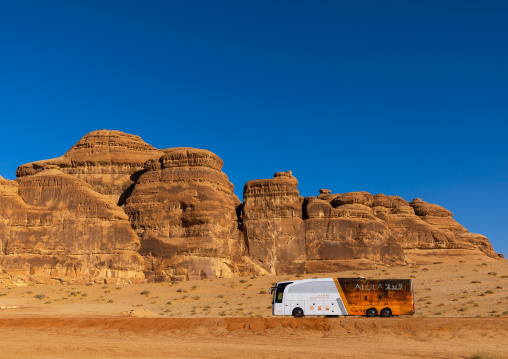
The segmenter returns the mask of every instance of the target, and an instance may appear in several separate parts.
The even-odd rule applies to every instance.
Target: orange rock
[[[22,165],[17,170],[18,180],[11,181],[0,178],[0,255],[6,274],[45,278],[38,282],[60,278],[104,280],[151,281],[239,276],[250,273],[263,274],[337,271],[346,268],[370,268],[380,264],[408,264],[413,257],[428,252],[471,251],[498,258],[486,237],[470,233],[453,219],[453,213],[439,206],[416,199],[409,202],[397,196],[356,192],[333,194],[329,189],[321,189],[316,197],[300,197],[297,180],[290,171],[275,173],[274,178],[248,181],[245,185],[243,205],[234,193],[234,186],[222,171],[223,161],[211,151],[189,148],[156,149],[138,137],[117,131],[99,130],[86,135],[61,157]]]
[[[179,278],[209,278],[234,276],[237,271],[236,263],[240,261],[242,249],[242,237],[238,227],[237,209],[241,203],[233,191],[234,187],[222,170],[223,162],[218,156],[209,151],[189,148],[172,148],[164,151],[157,164],[154,160],[147,161],[146,172],[140,176],[131,195],[126,200],[125,210],[131,219],[132,226],[139,235],[141,242],[140,252],[147,260],[147,269],[154,278],[164,279]]]
[[[34,175],[22,178],[16,181],[0,180],[0,238],[2,238],[2,268],[9,274],[52,277],[103,278],[116,278],[128,281],[132,278],[143,278],[142,258],[137,252],[139,242],[135,232],[131,229],[126,214],[106,196],[97,193],[86,183],[51,167]]]

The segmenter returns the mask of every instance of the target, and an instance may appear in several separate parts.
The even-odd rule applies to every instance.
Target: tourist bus
[[[356,278],[329,278],[309,279],[280,282],[270,289],[270,293],[273,294],[272,315],[292,315],[296,317],[311,316],[334,316],[357,315],[389,317],[393,315],[411,315],[415,313],[413,288],[411,279],[366,279],[362,277]]]

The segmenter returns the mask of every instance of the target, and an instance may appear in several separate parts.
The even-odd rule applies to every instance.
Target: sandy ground
[[[0,319],[0,358],[219,358],[230,356],[238,358],[470,358],[473,354],[484,352],[496,358],[508,358],[508,261],[498,261],[486,258],[434,260],[431,264],[314,275],[234,278],[184,282],[128,285],[37,285],[0,288]],[[359,275],[372,278],[412,278],[414,283],[417,314],[411,317],[383,318],[345,317],[333,318],[305,318],[275,317],[271,315],[271,297],[267,292],[272,283],[283,280],[319,277],[346,277]]]

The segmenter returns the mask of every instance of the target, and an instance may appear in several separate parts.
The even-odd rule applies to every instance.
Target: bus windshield
[[[282,303],[283,299],[284,290],[286,286],[292,283],[293,282],[285,282],[283,283],[278,283],[277,286],[273,292],[273,303]]]

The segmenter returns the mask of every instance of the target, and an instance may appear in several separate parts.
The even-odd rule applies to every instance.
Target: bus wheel
[[[366,317],[376,317],[377,315],[377,310],[375,308],[371,308],[366,311]]]
[[[390,317],[392,316],[392,312],[391,312],[390,308],[383,308],[380,313],[380,316],[383,317]]]
[[[297,307],[293,309],[292,315],[296,318],[303,317],[304,315],[304,313],[302,309],[298,307]]]

